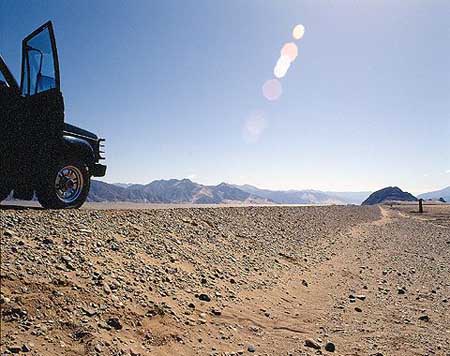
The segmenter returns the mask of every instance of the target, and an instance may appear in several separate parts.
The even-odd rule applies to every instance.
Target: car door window
[[[46,27],[35,35],[25,40],[23,49],[24,53],[23,78],[22,87],[22,95],[34,95],[41,92],[56,88],[57,86],[57,75],[55,63],[55,54],[52,46],[51,35],[49,27]]]

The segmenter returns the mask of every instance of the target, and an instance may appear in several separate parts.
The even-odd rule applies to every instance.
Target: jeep
[[[78,208],[86,201],[89,192],[91,177],[103,177],[106,172],[106,166],[98,163],[102,159],[104,140],[84,129],[65,123],[64,100],[61,92],[58,56],[52,23],[48,21],[25,38],[22,43],[22,61],[20,86],[16,81],[0,54],[0,202],[6,199],[13,190],[13,198],[30,201],[35,195],[43,207],[51,209]]]

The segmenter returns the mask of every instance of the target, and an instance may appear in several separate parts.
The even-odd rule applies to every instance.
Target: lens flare
[[[282,93],[282,87],[281,82],[277,79],[270,79],[272,80],[267,80],[264,84],[262,88],[262,91],[265,98],[270,101],[273,101],[278,100]]]
[[[289,58],[290,62],[293,62],[296,58],[298,54],[298,48],[296,44],[292,42],[284,44],[284,45],[281,50],[281,56],[285,56],[285,57]]]
[[[289,68],[291,63],[290,59],[286,56],[280,56],[280,57],[278,60],[273,72],[275,77],[279,78],[283,78],[286,74]]]
[[[256,143],[260,138],[266,129],[268,125],[268,123],[263,112],[259,111],[253,113],[247,117],[244,123],[243,130],[243,136],[244,140],[248,143]]]
[[[303,37],[305,32],[305,27],[301,24],[299,24],[295,26],[292,32],[293,37],[295,40],[299,40]]]

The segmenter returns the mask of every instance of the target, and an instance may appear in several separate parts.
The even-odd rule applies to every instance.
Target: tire
[[[90,175],[87,166],[82,162],[74,160],[67,160],[65,163],[57,165],[44,179],[43,185],[36,192],[39,203],[46,209],[75,209],[81,207],[87,199],[90,187]]]

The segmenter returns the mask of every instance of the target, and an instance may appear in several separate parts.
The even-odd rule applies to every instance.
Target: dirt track
[[[44,355],[134,355],[138,354],[173,355],[244,354],[273,355],[299,355],[332,354],[324,348],[328,342],[334,343],[336,355],[450,355],[450,206],[442,206],[424,216],[418,217],[406,209],[400,211],[386,207],[337,207],[248,207],[236,208],[102,211],[88,210],[76,211],[0,210],[1,246],[1,352],[31,349],[27,354]]]

